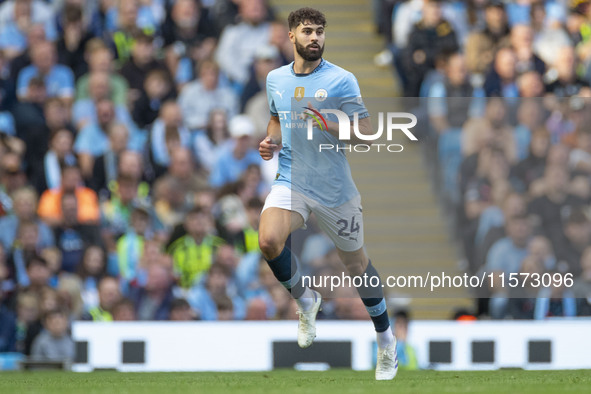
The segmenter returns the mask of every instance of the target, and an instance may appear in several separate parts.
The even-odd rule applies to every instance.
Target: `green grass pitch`
[[[0,393],[6,394],[35,393],[57,393],[61,394],[78,393],[86,394],[103,393],[132,394],[171,393],[205,393],[209,394],[260,393],[300,394],[313,393],[329,394],[366,393],[376,394],[385,393],[534,393],[591,393],[591,370],[565,371],[533,371],[509,370],[478,372],[447,372],[425,371],[401,372],[394,381],[379,382],[373,381],[373,372],[357,372],[349,370],[333,370],[325,372],[299,372],[288,369],[268,372],[246,373],[129,373],[107,372],[80,373],[62,372],[0,372]]]

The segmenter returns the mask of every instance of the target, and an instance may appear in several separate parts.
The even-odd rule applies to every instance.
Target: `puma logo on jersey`
[[[286,90],[282,90],[280,93],[277,89],[275,93],[280,96],[280,99],[284,99],[283,98],[282,96],[285,91]]]

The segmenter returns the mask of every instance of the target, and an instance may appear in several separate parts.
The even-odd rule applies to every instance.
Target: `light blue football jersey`
[[[313,138],[309,141],[307,127],[308,121],[300,118],[309,103],[317,110],[328,109],[339,110],[346,113],[352,121],[356,112],[359,119],[370,116],[362,101],[358,83],[353,74],[323,59],[314,71],[308,74],[296,74],[293,70],[293,63],[271,71],[268,75],[266,85],[268,102],[271,114],[280,118],[283,147],[279,153],[279,165],[275,184],[284,185],[317,201],[326,207],[337,207],[359,195],[351,174],[351,170],[344,151],[346,144],[326,131],[321,131],[317,124],[313,131]],[[333,148],[319,151],[320,143],[340,147],[339,151]],[[324,114],[326,120],[337,121],[336,116]]]

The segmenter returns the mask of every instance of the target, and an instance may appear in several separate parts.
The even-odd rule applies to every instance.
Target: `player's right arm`
[[[274,152],[278,149],[281,142],[281,126],[280,121],[278,116],[271,115],[267,128],[267,136],[259,145],[259,152],[261,157],[265,160],[269,160],[273,158]]]

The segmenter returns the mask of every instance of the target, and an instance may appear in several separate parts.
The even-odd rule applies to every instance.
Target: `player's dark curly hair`
[[[297,27],[301,23],[305,24],[306,22],[323,26],[326,26],[326,19],[324,14],[318,10],[308,7],[304,7],[290,13],[288,17],[288,21],[289,29],[291,30]]]

